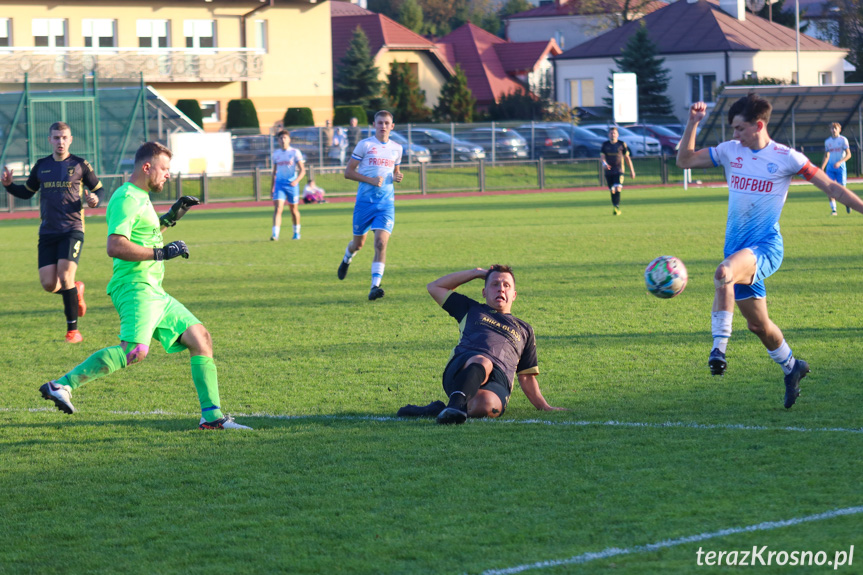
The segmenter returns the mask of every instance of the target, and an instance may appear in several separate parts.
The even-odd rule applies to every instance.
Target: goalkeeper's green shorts
[[[130,283],[119,286],[113,290],[110,296],[115,307],[120,316],[121,324],[119,337],[121,341],[139,344],[149,345],[153,338],[157,339],[168,353],[176,353],[188,348],[179,341],[183,333],[191,326],[202,323],[183,305],[163,290],[144,283]]]

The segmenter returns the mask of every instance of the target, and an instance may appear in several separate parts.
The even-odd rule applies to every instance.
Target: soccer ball
[[[645,271],[645,280],[647,291],[657,297],[664,299],[672,298],[680,294],[685,289],[688,279],[688,274],[686,268],[681,260],[673,256],[660,256],[650,262]]]

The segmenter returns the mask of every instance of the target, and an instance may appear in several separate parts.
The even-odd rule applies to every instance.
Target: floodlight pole
[[[800,25],[799,4],[799,0],[795,0],[795,19],[796,41],[796,54],[797,76],[797,86],[802,85],[801,81],[800,72]]]

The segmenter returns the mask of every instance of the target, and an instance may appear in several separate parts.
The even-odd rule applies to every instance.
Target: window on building
[[[798,75],[796,71],[792,71],[791,76],[791,84],[794,85],[798,85]]]
[[[716,84],[716,74],[689,74],[690,90],[690,103],[701,101],[708,103],[712,103],[715,101],[714,96],[714,91]]]
[[[755,71],[745,71],[743,74],[743,79],[748,80],[753,80],[757,81],[758,79],[758,73]]]
[[[221,121],[220,114],[220,107],[218,101],[201,101],[200,104],[202,115],[202,121],[205,123],[217,123]]]
[[[828,71],[826,72],[819,72],[818,75],[819,81],[819,85],[832,85],[832,72]]]
[[[139,47],[144,48],[165,48],[169,47],[169,22],[166,20],[137,20],[136,27]]]
[[[186,20],[184,23],[184,35],[187,48],[212,48],[216,47],[216,26],[214,20]]]
[[[7,18],[0,18],[0,46],[7,47],[12,45],[11,36],[11,20]]]
[[[594,79],[569,79],[570,93],[570,107],[585,106],[595,106],[594,85]]]
[[[255,40],[255,48],[265,53],[268,51],[268,39],[267,20],[254,20]]]
[[[66,31],[66,19],[32,19],[32,31],[34,39],[34,46],[39,47],[47,47],[51,48],[67,46]]]
[[[116,47],[116,21],[112,19],[82,19],[82,25],[85,47],[96,48],[111,48]]]

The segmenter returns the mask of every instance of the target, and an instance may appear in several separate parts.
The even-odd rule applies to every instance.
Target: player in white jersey
[[[728,120],[733,130],[733,140],[710,148],[695,150],[696,127],[706,115],[708,109],[703,101],[691,105],[688,122],[678,150],[677,165],[685,169],[724,166],[729,188],[729,204],[724,257],[714,274],[715,294],[712,311],[713,348],[710,354],[708,364],[713,375],[723,375],[727,366],[725,353],[731,332],[734,301],[747,321],[749,330],[759,337],[771,358],[783,368],[785,387],[784,407],[790,408],[799,396],[799,382],[810,371],[807,362],[795,358],[781,331],[768,317],[763,280],[777,270],[783,258],[783,243],[778,223],[792,177],[799,174],[834,199],[859,212],[863,212],[863,200],[843,186],[832,181],[803,155],[771,140],[766,130],[772,108],[768,101],[755,94],[750,94],[733,103],[728,113]]]
[[[376,113],[374,118],[375,136],[360,141],[353,151],[344,173],[344,178],[359,182],[353,218],[353,238],[349,243],[337,274],[340,281],[345,278],[353,256],[363,247],[369,230],[374,231],[374,257],[371,269],[371,288],[367,299],[374,300],[385,296],[380,282],[384,273],[387,243],[394,227],[394,183],[402,182],[403,176],[399,168],[402,156],[402,146],[388,137],[394,126],[392,114],[384,109]]]
[[[847,176],[846,163],[851,157],[849,142],[845,137],[840,135],[841,131],[841,125],[835,122],[830,125],[831,133],[831,137],[825,140],[825,155],[823,159],[821,167],[830,179],[846,186]],[[831,215],[837,216],[835,199],[830,198]],[[846,205],[846,210],[850,215],[851,209]]]
[[[302,153],[298,150],[290,147],[290,134],[285,130],[280,130],[277,134],[279,148],[273,151],[272,156],[273,170],[272,174],[273,184],[271,192],[274,206],[273,224],[271,242],[279,239],[284,203],[288,203],[293,225],[293,240],[300,240],[300,217],[298,204],[300,200],[299,183],[305,175],[305,168]]]

